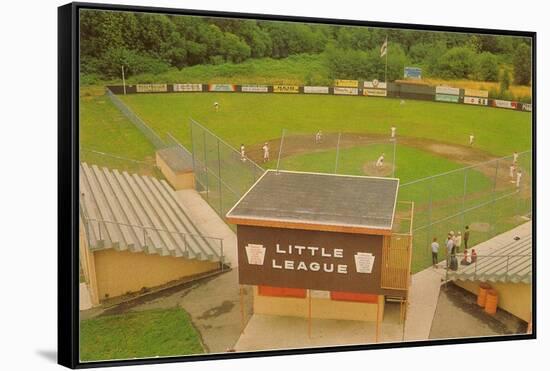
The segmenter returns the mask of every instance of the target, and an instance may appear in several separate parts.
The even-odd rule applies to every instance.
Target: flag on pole
[[[388,43],[387,36],[384,42],[381,47],[380,52],[380,57],[384,57],[387,53],[387,45],[388,47],[387,41]]]

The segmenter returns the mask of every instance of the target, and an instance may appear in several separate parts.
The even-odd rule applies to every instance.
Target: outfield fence
[[[464,248],[465,246],[464,235],[469,229],[469,237],[467,244],[469,248],[526,222],[531,219],[532,207],[532,151],[518,153],[514,162],[514,155],[500,158],[402,184],[399,190],[399,200],[415,201],[414,253],[413,264],[417,270],[429,265],[431,257],[430,245],[434,237],[443,245],[448,233],[452,231],[456,235],[461,234]]]
[[[154,130],[153,130],[140,118],[126,105],[108,88],[107,91],[107,95],[112,102],[121,112],[125,116],[135,125],[137,129],[141,131],[144,135],[156,149],[161,149],[167,147],[166,143],[160,138]]]
[[[201,193],[210,205],[223,218],[229,210],[256,181],[264,172],[263,168],[258,165],[250,158],[242,157],[241,153],[195,120],[190,120],[190,126],[192,145],[192,158],[195,175],[196,190]]]

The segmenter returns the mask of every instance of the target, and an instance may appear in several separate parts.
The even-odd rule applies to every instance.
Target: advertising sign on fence
[[[492,106],[495,107],[511,109],[517,109],[518,104],[516,102],[501,100],[492,100]]]
[[[370,89],[367,88],[363,89],[363,95],[366,96],[376,96],[383,97],[387,96],[387,90],[383,89]]]
[[[461,89],[457,88],[442,86],[437,86],[436,89],[436,94],[455,95],[459,95],[460,91],[460,90]]]
[[[334,90],[334,94],[337,95],[358,95],[358,88],[342,87],[335,87]]]
[[[241,91],[244,92],[248,92],[267,93],[268,91],[268,86],[262,85],[242,85],[241,87]]]
[[[466,89],[464,91],[464,95],[466,96],[475,97],[479,97],[488,98],[488,91],[484,90]]]
[[[276,93],[299,93],[299,86],[293,85],[274,85],[273,88],[273,92]]]
[[[304,93],[309,94],[327,94],[329,93],[329,89],[328,87],[320,86],[304,86]]]
[[[484,98],[474,97],[466,97],[465,95],[464,99],[464,103],[466,104],[481,105],[487,105],[488,103],[488,99]]]
[[[422,71],[422,69],[418,67],[405,67],[404,70],[404,78],[417,79],[421,79]]]
[[[139,93],[148,93],[163,92],[167,92],[167,84],[137,84],[136,87],[136,91]]]
[[[387,88],[387,83],[385,82],[380,82],[376,79],[375,79],[371,81],[364,81],[364,85],[363,83],[364,88],[385,89]]]
[[[522,110],[531,112],[532,110],[532,104],[527,103],[523,103],[522,106]]]
[[[338,80],[334,80],[334,86],[339,87],[353,87],[357,88],[359,85],[359,81],[357,80],[350,80],[336,79]]]
[[[194,84],[186,83],[184,84],[173,84],[173,90],[176,92],[199,92],[203,91],[202,84]]]
[[[458,103],[459,101],[459,96],[457,95],[440,94],[436,94],[435,99],[437,101],[443,102],[447,102]]]
[[[236,91],[236,85],[230,84],[209,84],[208,87],[208,91],[223,92],[232,92]]]

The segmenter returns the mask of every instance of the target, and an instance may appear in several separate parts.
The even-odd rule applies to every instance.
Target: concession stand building
[[[412,203],[397,203],[399,179],[268,170],[248,191],[227,214],[228,221],[237,225],[239,284],[254,286],[254,314],[262,314],[310,318],[371,321],[382,322],[386,301],[401,302],[401,317],[405,318],[410,275],[412,244]],[[406,210],[401,212],[403,204]]]

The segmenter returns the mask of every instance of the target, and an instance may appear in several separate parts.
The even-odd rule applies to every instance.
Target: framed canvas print
[[[536,338],[535,164],[536,81],[535,70],[536,33],[512,30],[470,29],[452,27],[80,3],[59,7],[59,363],[72,368],[449,344]]]

